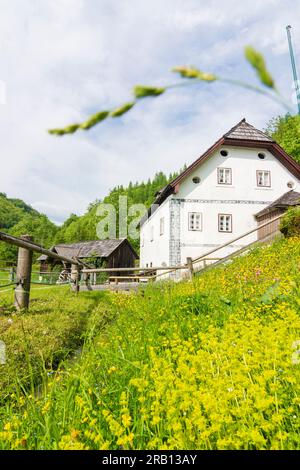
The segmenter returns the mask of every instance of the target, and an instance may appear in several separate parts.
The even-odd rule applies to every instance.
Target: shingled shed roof
[[[101,258],[108,258],[121,244],[126,243],[130,246],[137,259],[138,256],[130,244],[127,239],[107,239],[105,240],[101,240],[81,242],[72,244],[61,244],[53,246],[50,250],[55,252],[60,255],[70,258],[77,258],[81,259],[88,258],[94,256]],[[40,256],[37,261],[44,261],[48,259],[48,257],[44,255]]]
[[[253,126],[246,122],[245,118],[227,132],[224,137],[228,139],[239,139],[255,141],[266,142],[274,142],[271,137],[259,130],[253,127]]]
[[[272,203],[262,210],[255,215],[256,219],[271,212],[276,209],[292,207],[293,206],[300,205],[300,193],[292,190],[284,194]]]

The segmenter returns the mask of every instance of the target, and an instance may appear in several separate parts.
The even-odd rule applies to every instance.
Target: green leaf
[[[47,131],[49,132],[48,133],[52,135],[54,135],[61,136],[66,134],[66,133],[65,129],[51,129]]]
[[[133,91],[135,96],[137,99],[149,96],[156,96],[160,95],[166,91],[166,88],[158,88],[154,87],[137,85],[138,86],[135,86]]]
[[[274,284],[269,287],[261,297],[261,302],[265,304],[271,304],[276,298],[280,297],[280,285],[278,281],[277,280]]]
[[[117,117],[121,116],[130,110],[135,104],[135,102],[130,102],[132,103],[127,103],[113,111],[110,112],[110,117]]]
[[[80,126],[80,124],[74,124],[69,126],[68,126],[64,129],[65,133],[70,134],[71,134],[77,131]]]
[[[109,115],[109,111],[102,111],[93,115],[86,121],[79,126],[81,128],[79,129],[87,130],[91,128],[108,117]]]
[[[217,76],[213,74],[204,72],[191,66],[190,67],[184,66],[177,66],[172,69],[173,72],[178,73],[184,78],[188,78],[195,79],[212,82],[213,81],[217,80]]]
[[[225,297],[221,297],[220,300],[227,305],[231,305],[231,300]]]
[[[260,80],[263,84],[270,88],[274,88],[275,84],[273,79],[271,75],[267,70],[264,58],[261,53],[260,53],[250,46],[246,46],[245,49],[245,56],[247,60],[252,66],[255,69]]]

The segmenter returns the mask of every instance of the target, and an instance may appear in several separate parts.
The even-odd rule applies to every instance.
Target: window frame
[[[271,188],[271,171],[269,170],[256,170],[256,183],[258,188]],[[269,178],[269,184],[267,185],[259,185],[259,173],[267,173]]]
[[[232,185],[232,168],[222,167],[218,167],[217,170],[217,181],[219,185]],[[230,181],[229,183],[225,182],[220,182],[220,175],[222,170],[227,171],[225,170],[229,170]]]
[[[221,233],[232,233],[233,231],[233,218],[232,214],[228,214],[220,213],[218,215],[218,232]],[[221,217],[230,217],[230,230],[220,230],[220,221]]]
[[[153,242],[154,240],[154,226],[152,225],[150,229],[150,242]]]
[[[192,211],[194,212],[188,212],[188,231],[197,232],[202,232],[203,230],[203,224],[202,220],[203,216],[202,217],[202,212],[198,212]],[[199,229],[195,228],[191,228],[191,215],[195,215],[196,214],[200,216]]]
[[[160,236],[164,235],[165,229],[165,217],[161,217],[160,220]]]

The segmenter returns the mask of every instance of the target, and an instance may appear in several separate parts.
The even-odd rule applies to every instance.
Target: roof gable
[[[176,178],[172,181],[169,184],[158,197],[155,201],[156,204],[161,204],[171,192],[178,192],[178,185],[198,167],[211,156],[213,152],[223,145],[244,147],[253,148],[264,148],[270,151],[277,160],[282,164],[300,181],[300,165],[291,157],[286,153],[282,147],[265,134],[248,123],[244,119],[225,134],[203,154],[188,167]]]
[[[254,148],[264,148],[270,151],[277,160],[284,166],[300,181],[300,165],[291,157],[286,153],[284,149],[267,135],[247,122],[244,117],[238,124],[233,127],[218,140],[207,150],[178,176],[160,191],[158,191],[157,196],[153,204],[146,214],[142,218],[140,222],[140,227],[147,220],[150,214],[153,214],[157,207],[163,203],[171,194],[178,192],[180,183],[211,156],[213,152],[223,145],[243,147]]]
[[[223,137],[227,139],[240,139],[252,141],[267,142],[274,142],[271,137],[246,122],[245,117],[236,125],[226,133]]]

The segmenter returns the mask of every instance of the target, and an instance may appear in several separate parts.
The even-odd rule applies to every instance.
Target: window
[[[154,239],[154,228],[155,227],[151,226],[150,233],[150,241],[152,242]]]
[[[225,157],[228,156],[228,151],[226,150],[221,150],[220,152],[221,156]]]
[[[293,181],[289,181],[287,184],[287,187],[291,189],[293,189],[295,187],[295,183]]]
[[[160,218],[160,235],[163,235],[164,233],[164,217]]]
[[[200,177],[196,176],[192,178],[193,183],[195,184],[199,184],[200,182]]]
[[[152,268],[153,264],[152,266],[152,262],[150,262],[150,268]]]
[[[193,213],[189,213],[188,220],[188,226],[190,231],[201,231],[202,229],[202,214],[197,212],[191,212]]]
[[[232,232],[232,215],[230,214],[219,214],[218,219],[218,228],[219,232]]]
[[[265,159],[265,154],[261,152],[258,153],[258,158],[261,159]]]
[[[231,185],[232,183],[232,170],[229,168],[218,168],[218,184]]]
[[[270,187],[271,185],[271,180],[270,171],[263,171],[259,170],[256,172],[257,176],[257,186],[260,187]]]

